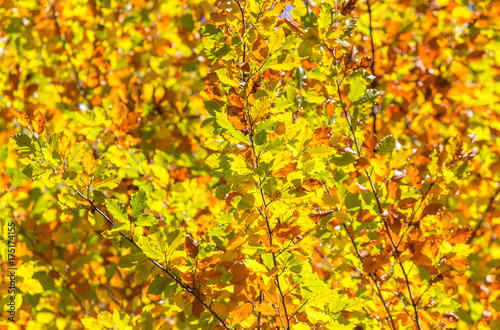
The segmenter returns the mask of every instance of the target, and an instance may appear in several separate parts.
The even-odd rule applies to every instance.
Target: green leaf
[[[209,24],[209,25],[202,26],[200,29],[200,33],[204,36],[210,39],[219,39],[225,36],[222,30],[214,25]]]
[[[138,192],[132,196],[130,204],[131,210],[131,214],[133,218],[137,218],[144,213],[145,208],[146,210],[147,204],[147,196],[145,191],[141,189]]]
[[[108,158],[104,157],[100,157],[97,161],[97,166],[93,174],[94,177],[96,178],[104,175],[109,166],[109,162]]]
[[[135,222],[136,225],[141,226],[150,226],[158,222],[158,219],[151,214],[143,214],[139,216]]]
[[[234,87],[238,86],[238,83],[232,79],[230,79],[227,75],[226,69],[225,68],[221,68],[221,69],[216,70],[216,73],[221,82],[230,86]]]
[[[29,163],[22,171],[22,173],[26,175],[28,177],[32,179],[36,179],[39,176],[45,172],[45,170],[40,168],[39,164],[37,163]]]
[[[159,244],[157,241],[153,241],[150,237],[138,236],[140,237],[135,236],[133,236],[137,238],[136,242],[138,246],[142,249],[143,253],[148,257],[156,260],[164,258],[164,255],[160,248]]]
[[[8,151],[8,146],[6,145],[4,145],[0,147],[0,162],[3,162],[7,157],[9,152]]]
[[[114,199],[109,199],[105,201],[105,203],[107,210],[111,213],[114,218],[120,221],[128,221],[128,217],[126,209],[124,205],[121,201]]]
[[[397,144],[397,140],[391,135],[389,135],[385,137],[380,141],[379,146],[377,152],[378,153],[382,155],[388,155],[392,153],[395,149]]]
[[[146,259],[144,255],[141,253],[135,253],[133,254],[129,254],[121,257],[117,264],[118,267],[125,268],[129,268],[142,261]]]
[[[285,59],[283,60],[276,59],[270,66],[269,64],[269,68],[278,71],[286,71],[294,69],[299,64],[295,60],[291,55],[287,55]]]
[[[167,278],[163,277],[156,277],[151,283],[148,289],[148,294],[157,295],[161,294],[167,287],[170,281]]]
[[[335,156],[331,159],[334,164],[338,166],[345,166],[351,164],[355,161],[355,157],[353,155],[345,153],[339,156]]]
[[[169,255],[175,250],[184,242],[185,236],[183,231],[177,229],[167,234],[167,243],[168,247],[167,252]]]
[[[98,183],[94,185],[94,189],[99,190],[110,189],[110,190],[115,188],[119,185],[121,181],[121,177],[117,175],[110,175],[112,176],[105,177]]]
[[[35,152],[35,146],[33,143],[32,139],[27,136],[28,135],[21,133],[19,133],[14,135],[10,138],[10,142],[13,148],[18,152],[22,154],[31,154]]]
[[[74,172],[79,173],[83,171],[83,167],[81,163],[81,160],[85,149],[85,145],[83,143],[79,143],[72,146],[72,147],[70,152],[67,158],[68,165],[67,172]]]
[[[352,81],[350,87],[349,86],[348,96],[349,100],[353,103],[361,99],[361,98],[365,93],[367,88],[366,87],[365,82],[361,79],[357,78]]]

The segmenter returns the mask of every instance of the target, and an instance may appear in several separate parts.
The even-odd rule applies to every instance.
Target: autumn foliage
[[[464,329],[500,329],[500,210],[497,205],[500,191],[500,5],[498,1],[418,0],[277,1],[259,0],[204,1],[78,1],[0,0],[0,192],[2,328],[51,329]],[[16,322],[7,320],[7,222],[16,222]]]

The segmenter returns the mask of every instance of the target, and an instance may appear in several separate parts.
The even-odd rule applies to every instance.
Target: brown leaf
[[[204,310],[204,306],[198,299],[194,299],[192,308],[192,312],[194,316],[198,319],[199,319],[201,315]]]
[[[355,46],[351,46],[347,53],[344,56],[344,62],[346,70],[349,70],[353,68],[357,62],[358,58],[358,51]]]
[[[433,203],[426,205],[426,206],[422,212],[421,218],[423,218],[428,215],[434,215],[438,213],[443,207],[443,205],[438,203]]]
[[[390,262],[389,258],[385,255],[378,253],[380,254],[374,255],[372,255],[368,257],[363,260],[363,268],[366,272],[371,273],[384,265],[389,263]]]
[[[256,75],[252,81],[250,94],[256,93],[260,87],[262,82],[262,75]]]
[[[275,130],[276,134],[281,135],[285,134],[286,132],[286,127],[284,123],[282,122],[278,122],[276,125]]]
[[[398,207],[401,209],[406,209],[412,207],[416,204],[417,200],[414,198],[405,198],[398,203]]]
[[[306,189],[308,191],[313,191],[319,189],[323,187],[323,184],[318,180],[314,178],[306,178],[302,183],[302,187]]]
[[[420,252],[416,252],[411,258],[411,259],[415,264],[416,266],[421,267],[427,267],[432,265],[432,260],[426,255]]]
[[[335,115],[335,107],[333,102],[329,101],[327,102],[326,103],[326,113],[328,116],[332,116]]]
[[[360,158],[355,161],[355,168],[359,171],[361,171],[367,169],[370,165],[370,163],[368,159],[364,158]]]
[[[404,214],[398,211],[393,207],[389,207],[388,212],[389,210],[389,215],[387,218],[387,222],[389,227],[395,234],[399,235],[403,222],[405,222],[407,218]]]
[[[356,6],[357,0],[347,0],[343,5],[341,12],[344,16],[352,14]]]
[[[184,249],[188,255],[190,257],[195,259],[199,252],[199,247],[196,240],[189,236],[186,236],[185,240]]]
[[[46,121],[45,117],[41,111],[36,111],[33,118],[32,119],[32,125],[35,132],[35,133],[40,134],[44,131],[46,125]]]

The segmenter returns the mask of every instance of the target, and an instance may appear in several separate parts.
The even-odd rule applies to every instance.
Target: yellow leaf
[[[16,118],[20,125],[24,127],[28,127],[29,125],[29,118],[27,114],[23,112],[17,111],[16,112]]]
[[[35,132],[35,133],[40,134],[44,131],[46,123],[46,121],[45,117],[41,111],[36,111],[34,116],[32,119],[32,125]]]
[[[32,295],[44,292],[44,290],[39,281],[35,279],[30,278],[28,279],[24,279],[22,282],[18,283],[18,288],[23,292]]]
[[[235,249],[240,246],[244,244],[246,241],[244,237],[236,237],[231,240],[231,241],[228,245],[226,249],[226,250],[230,250]]]
[[[61,216],[61,222],[68,222],[73,220],[73,213],[70,211],[67,210],[63,212]]]
[[[69,139],[66,135],[62,135],[58,142],[58,150],[62,158],[65,159],[68,155],[70,151],[71,143]]]
[[[86,150],[82,158],[82,163],[84,170],[87,175],[91,175],[94,171],[96,167],[96,162],[94,157],[90,152]]]

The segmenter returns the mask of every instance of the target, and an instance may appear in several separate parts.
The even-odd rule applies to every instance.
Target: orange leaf
[[[252,46],[252,54],[255,58],[256,60],[261,62],[265,60],[267,57],[269,53],[269,48],[265,40],[261,38],[259,34],[257,34],[257,37]]]
[[[94,171],[96,167],[96,162],[94,157],[90,152],[86,150],[82,158],[82,162],[84,170],[87,175],[91,175]]]
[[[448,242],[451,243],[466,243],[468,239],[471,235],[472,234],[472,230],[471,228],[463,227],[459,227],[457,228],[453,228],[450,232],[450,237],[448,238]]]
[[[248,303],[246,303],[240,306],[231,313],[231,315],[235,324],[238,324],[242,322],[249,317],[252,312],[253,308],[252,304]]]
[[[266,302],[262,302],[256,307],[256,311],[261,313],[263,315],[276,315],[276,311],[270,304]]]
[[[284,167],[277,171],[272,175],[275,177],[285,177],[290,173],[294,172],[297,166],[297,162],[290,162]]]
[[[27,114],[23,112],[19,111],[16,111],[16,118],[20,125],[24,127],[28,127],[29,125],[29,118]]]
[[[71,211],[65,210],[61,215],[61,222],[68,222],[73,220],[73,213]]]
[[[361,210],[358,212],[357,219],[355,219],[359,222],[370,222],[374,220],[377,217],[370,212],[371,211],[365,210]]]
[[[311,146],[317,145],[321,144],[328,145],[328,141],[329,141],[332,128],[330,127],[319,127],[314,130],[314,134],[313,138],[309,144]]]
[[[46,125],[46,121],[45,117],[41,111],[36,111],[34,116],[32,119],[32,125],[35,132],[35,133],[40,134],[44,131]]]
[[[229,106],[227,109],[227,117],[229,121],[235,128],[239,130],[243,130],[247,128],[246,126],[247,122],[246,115],[244,109],[239,107],[233,106]]]
[[[363,57],[359,65],[360,68],[369,68],[371,65],[373,61],[372,57],[368,56],[367,57]]]
[[[390,181],[392,182],[388,182],[387,186],[388,192],[389,197],[395,200],[399,200],[401,197],[401,190],[398,183],[394,182]]]
[[[68,155],[70,150],[71,144],[70,140],[69,139],[66,135],[62,135],[58,142],[58,150],[62,158],[65,159]]]
[[[463,270],[468,269],[469,266],[466,258],[462,256],[455,256],[457,257],[453,257],[447,260],[447,264],[454,268],[456,270]]]
[[[333,102],[329,101],[326,104],[326,113],[328,116],[332,116],[335,115],[335,107]]]

